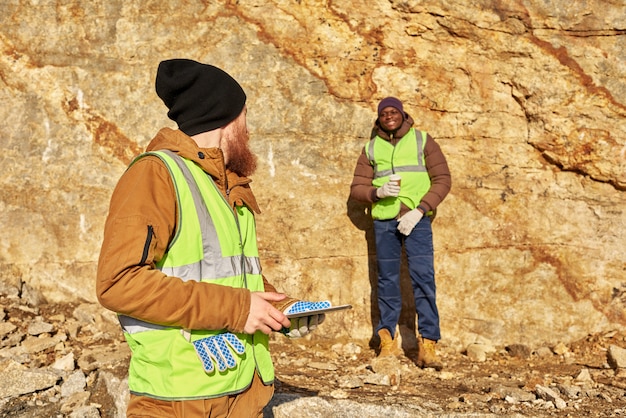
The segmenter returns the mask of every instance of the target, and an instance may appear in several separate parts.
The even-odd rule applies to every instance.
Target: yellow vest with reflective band
[[[385,197],[372,204],[372,218],[379,220],[386,220],[395,218],[400,212],[401,202],[411,209],[417,208],[422,198],[429,190],[431,185],[430,178],[426,169],[424,151],[427,138],[426,132],[416,130],[411,128],[398,142],[395,146],[388,141],[378,136],[370,140],[365,146],[365,152],[374,170],[373,186],[380,187],[388,181],[391,174],[398,174],[402,177],[400,193],[398,197]],[[419,137],[415,132],[420,132]]]
[[[184,159],[169,151],[158,151],[141,154],[133,162],[147,155],[156,155],[168,166],[176,191],[179,211],[176,234],[157,268],[170,276],[178,277],[185,281],[191,280],[259,291],[264,290],[258,253],[254,215],[247,207],[236,207],[237,217],[210,177],[192,161]],[[182,335],[181,328],[156,325],[122,315],[117,315],[132,353],[129,368],[128,382],[131,393],[166,400],[204,399],[239,393],[245,390],[251,382],[256,369],[266,385],[274,382],[274,370],[269,351],[268,336],[259,331],[253,335],[235,334],[245,346],[245,353],[241,355],[231,351],[237,362],[236,368],[220,372],[215,368],[211,374],[205,372],[192,344]],[[191,330],[191,341],[228,331],[224,330]],[[208,306],[204,309],[221,309],[219,305]]]

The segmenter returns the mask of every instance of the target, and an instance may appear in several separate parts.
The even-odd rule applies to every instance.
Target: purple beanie
[[[405,112],[404,114],[402,102],[398,99],[394,97],[387,97],[383,99],[382,99],[378,106],[378,115],[380,116],[383,110],[384,109],[388,107],[393,107],[400,111],[404,118]]]

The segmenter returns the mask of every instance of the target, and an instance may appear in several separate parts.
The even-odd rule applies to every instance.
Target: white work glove
[[[204,370],[208,373],[213,372],[215,365],[220,372],[224,372],[227,369],[235,369],[237,362],[231,350],[240,355],[244,354],[245,350],[245,346],[234,334],[227,332],[193,341],[194,348],[203,365]]]
[[[303,337],[316,329],[325,319],[325,314],[321,313],[322,314],[316,314],[291,318],[291,324],[289,328],[284,327],[281,331],[283,334],[291,338],[296,338]],[[284,310],[284,314],[288,315],[311,311],[314,310],[327,308],[331,307],[331,303],[328,301],[313,302],[303,301],[297,301],[286,309]]]
[[[408,236],[412,231],[417,224],[422,218],[424,214],[420,210],[416,208],[408,212],[399,219],[399,223],[397,228],[403,235]]]
[[[377,197],[381,199],[385,197],[397,197],[400,192],[400,187],[397,183],[393,182],[387,182],[377,189],[376,192]]]

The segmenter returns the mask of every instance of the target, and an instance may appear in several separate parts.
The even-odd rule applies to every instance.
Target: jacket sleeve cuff
[[[243,289],[247,291],[242,292],[242,296],[241,306],[248,307],[240,310],[240,314],[238,318],[234,322],[231,329],[229,331],[240,333],[244,332],[244,330],[248,317],[250,313],[251,297],[251,292]]]

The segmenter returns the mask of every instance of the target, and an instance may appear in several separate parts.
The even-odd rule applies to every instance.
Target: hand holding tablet
[[[285,335],[292,338],[297,338],[305,336],[314,330],[324,321],[326,313],[351,308],[351,305],[346,305],[332,306],[329,301],[312,302],[306,301],[297,301],[284,311],[285,315],[291,320],[291,326],[288,328],[284,328],[280,331]]]

